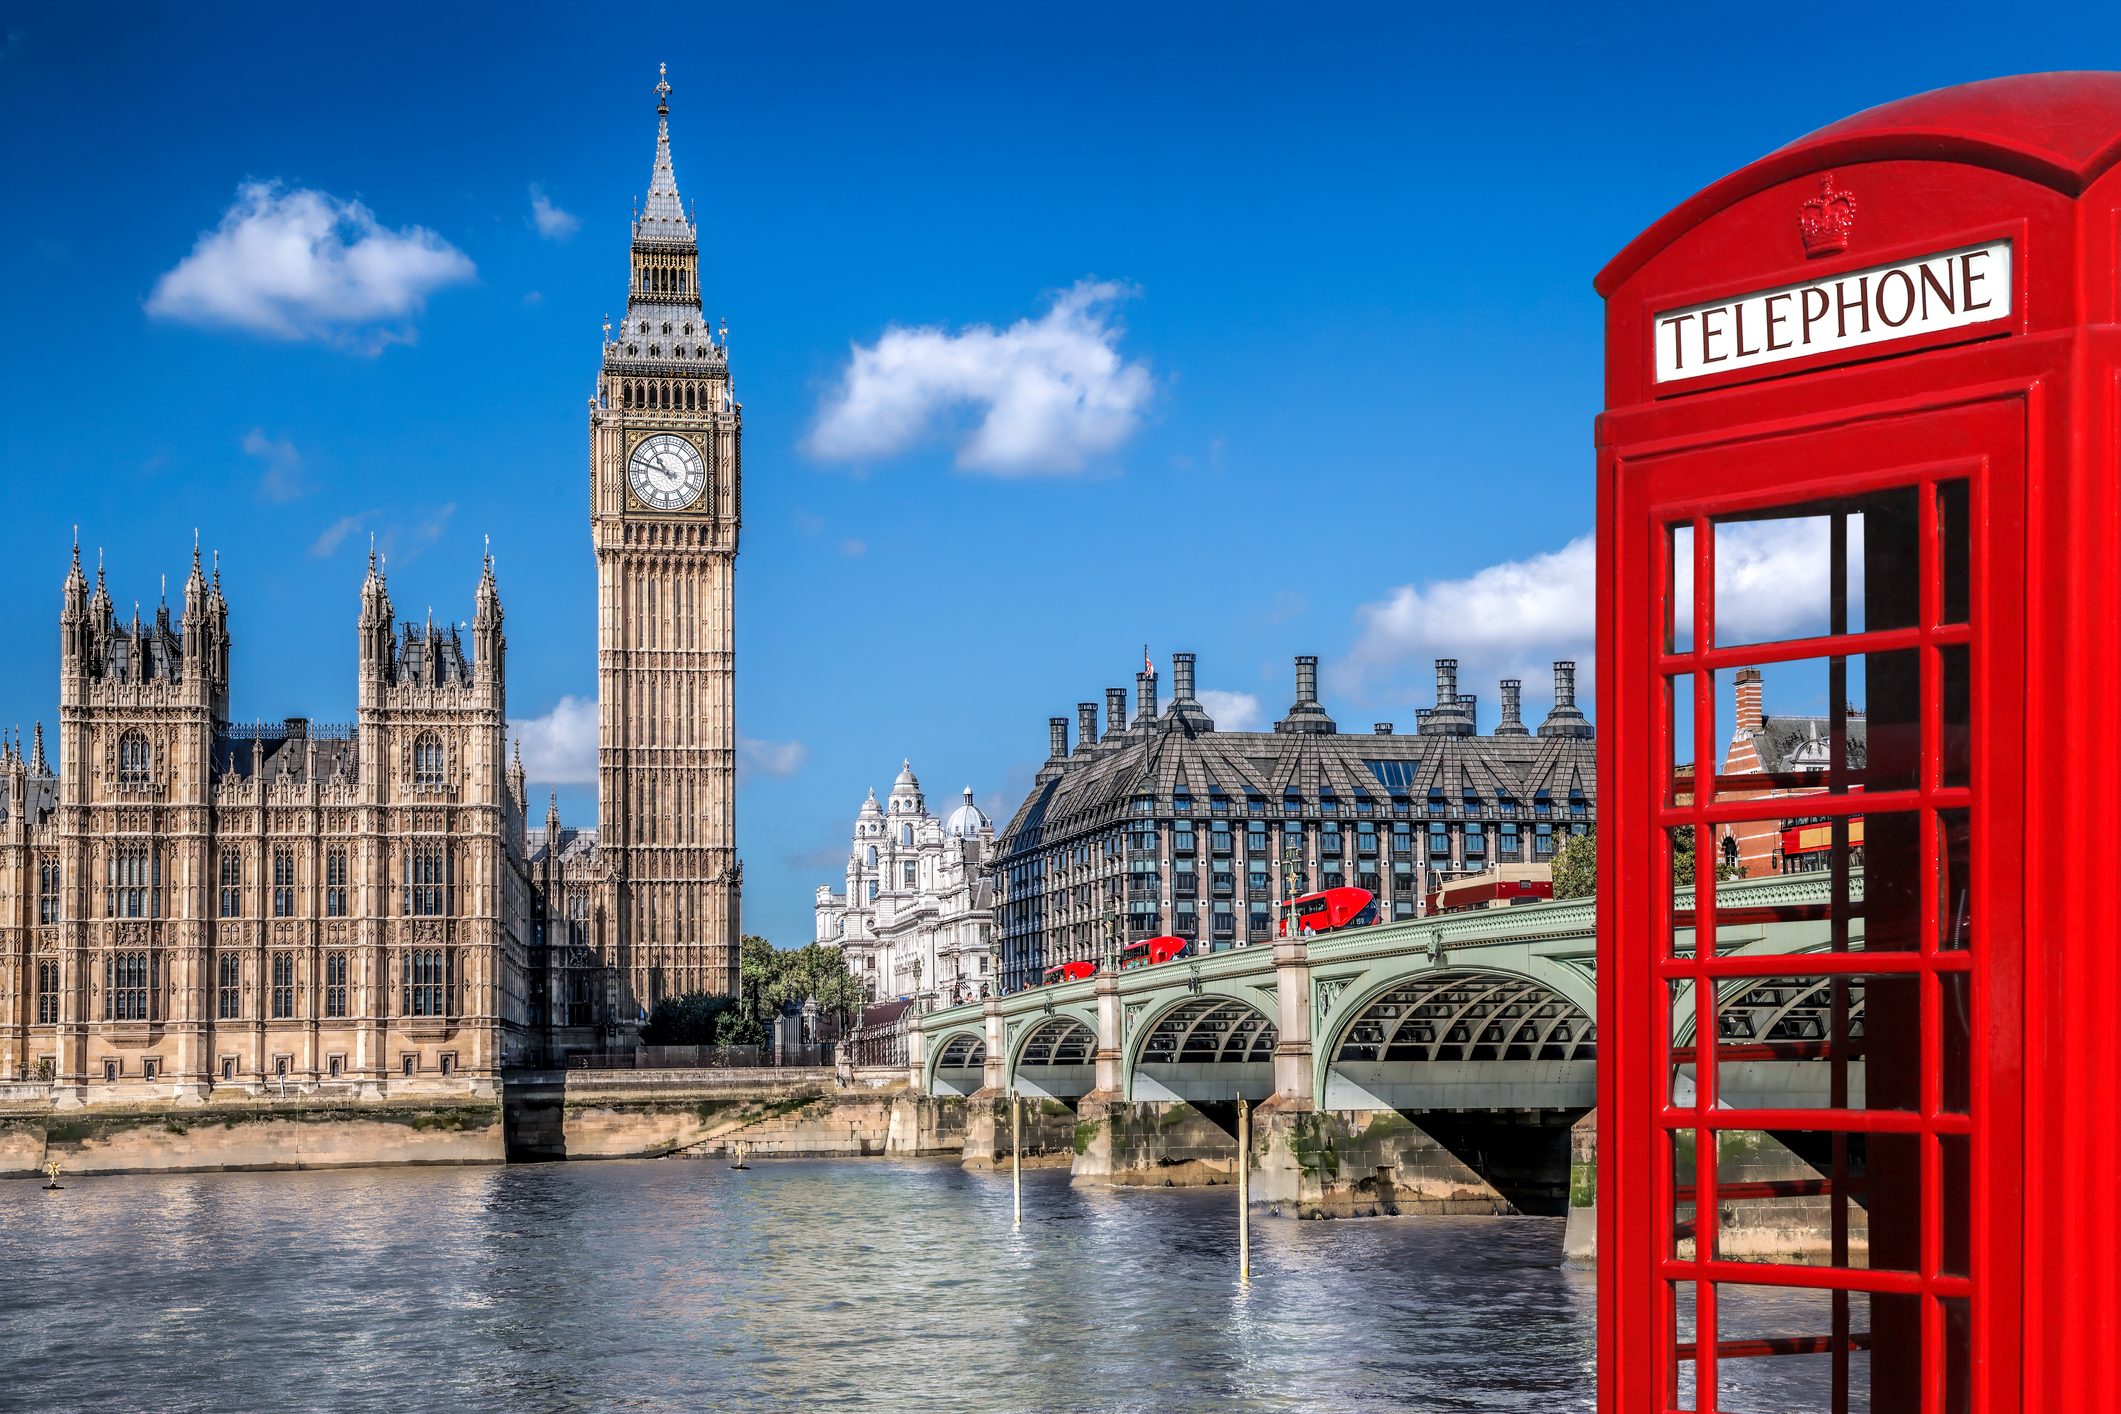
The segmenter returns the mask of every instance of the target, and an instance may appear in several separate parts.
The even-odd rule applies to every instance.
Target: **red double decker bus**
[[[1079,960],[1062,963],[1045,969],[1041,978],[1041,985],[1051,985],[1065,981],[1084,980],[1094,976],[1097,967],[1093,962]]]
[[[1167,935],[1137,941],[1129,944],[1121,950],[1116,969],[1121,971],[1160,964],[1181,956],[1188,946],[1185,939]]]
[[[1378,917],[1373,894],[1368,890],[1350,886],[1342,886],[1295,898],[1287,907],[1293,912],[1300,934],[1312,934],[1375,923]],[[1286,912],[1277,928],[1278,936],[1288,936],[1288,918]]]
[[[1542,864],[1528,865],[1499,865],[1475,874],[1464,875],[1444,882],[1427,894],[1425,904],[1428,914],[1506,907],[1551,899],[1553,895],[1551,866]]]

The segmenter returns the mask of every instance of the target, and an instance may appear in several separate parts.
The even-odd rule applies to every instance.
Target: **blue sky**
[[[370,533],[387,546],[399,612],[468,619],[483,537],[491,535],[508,616],[511,715],[528,720],[535,803],[555,784],[570,823],[594,823],[576,703],[595,693],[584,421],[602,315],[623,305],[628,204],[649,181],[656,63],[670,63],[676,175],[701,214],[708,313],[727,322],[747,437],[738,639],[746,925],[788,945],[808,937],[811,887],[836,878],[854,808],[909,756],[936,803],[971,783],[994,814],[1012,810],[1045,748],[1045,719],[1130,681],[1142,651],[1194,650],[1225,722],[1271,721],[1289,702],[1292,654],[1320,654],[1328,706],[1346,727],[1413,719],[1438,654],[1456,653],[1490,723],[1498,674],[1524,672],[1529,714],[1545,711],[1547,660],[1590,652],[1588,531],[1601,312],[1589,278],[1635,232],[1707,181],[1829,120],[1902,94],[1999,73],[2115,64],[2114,22],[2037,6],[1969,27],[1949,7],[1835,12],[1821,46],[1684,11],[1610,7],[1016,7],[607,10],[78,5],[0,10],[0,367],[14,410],[0,425],[10,496],[0,560],[0,724],[54,716],[59,589],[74,524],[124,607],[183,575],[194,527],[220,551],[234,619],[236,717],[351,717],[358,582]],[[208,236],[236,231],[339,241],[287,283],[246,253],[176,275]]]

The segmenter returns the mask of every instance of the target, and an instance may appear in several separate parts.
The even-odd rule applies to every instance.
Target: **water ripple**
[[[1009,1178],[941,1163],[762,1163],[742,1174],[710,1162],[663,1162],[74,1179],[57,1195],[26,1181],[0,1184],[0,1265],[18,1298],[0,1309],[0,1404],[25,1408],[472,1410],[886,1408],[1103,1411],[1198,1409],[1588,1412],[1593,1406],[1593,1291],[1589,1278],[1558,1266],[1558,1222],[1468,1218],[1254,1224],[1254,1283],[1237,1285],[1233,1193],[1074,1190],[1060,1171],[1025,1174],[1025,1226],[1011,1228]]]

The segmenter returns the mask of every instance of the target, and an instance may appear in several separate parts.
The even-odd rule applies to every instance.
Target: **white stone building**
[[[946,819],[931,815],[910,763],[905,763],[881,807],[872,788],[855,821],[843,890],[821,885],[815,892],[816,940],[843,946],[850,968],[868,984],[873,1001],[929,996],[945,1001],[977,999],[991,986],[992,886],[987,874],[994,847],[993,824],[974,802],[970,786]]]

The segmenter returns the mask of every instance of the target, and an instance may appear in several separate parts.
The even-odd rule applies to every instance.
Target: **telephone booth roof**
[[[1823,127],[1708,186],[1661,218],[1616,255],[1593,281],[1598,294],[1608,297],[1680,236],[1747,197],[1796,176],[1834,165],[1893,160],[1933,160],[1987,167],[2045,185],[2070,197],[2079,194],[2121,158],[2121,72],[2075,71],[2005,77],[1954,86],[1884,104]]]

